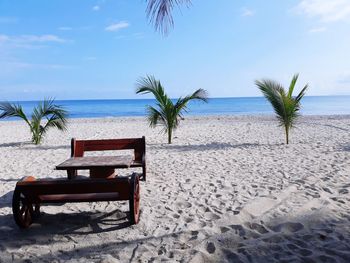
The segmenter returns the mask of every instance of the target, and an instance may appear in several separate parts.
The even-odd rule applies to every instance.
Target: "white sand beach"
[[[0,262],[164,262],[350,262],[350,116],[319,116],[301,117],[296,128],[292,130],[289,145],[284,144],[284,134],[273,116],[217,116],[213,117],[188,117],[181,123],[171,146],[166,143],[167,137],[161,133],[161,129],[151,129],[143,118],[71,119],[66,133],[50,130],[41,147],[28,143],[30,136],[27,126],[21,121],[0,122]],[[65,171],[55,171],[55,166],[70,157],[70,138],[87,139],[98,139],[146,136],[148,175],[147,182],[141,182],[141,215],[139,224],[130,227],[127,220],[128,202],[79,203],[41,207],[42,214],[29,229],[19,229],[13,220],[11,202],[16,182],[22,177],[31,175],[40,178],[66,177]],[[121,175],[131,174],[132,169],[121,169],[117,171]]]

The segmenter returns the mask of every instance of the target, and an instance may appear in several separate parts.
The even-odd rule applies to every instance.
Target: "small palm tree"
[[[157,80],[152,76],[148,76],[144,78],[141,78],[138,82],[136,92],[137,94],[141,93],[142,94],[152,93],[155,97],[157,107],[148,106],[147,110],[148,112],[148,120],[151,127],[155,127],[159,123],[164,126],[164,132],[168,134],[168,143],[171,144],[172,140],[172,134],[173,130],[177,128],[179,124],[180,119],[183,119],[183,112],[187,112],[187,103],[192,100],[199,100],[207,102],[207,93],[205,90],[201,89],[196,90],[193,94],[177,100],[175,104],[173,102],[166,94],[162,85],[159,80]]]
[[[8,117],[18,117],[24,120],[28,125],[30,129],[32,136],[32,141],[35,145],[40,144],[44,136],[50,128],[54,127],[60,130],[66,130],[67,119],[67,111],[62,107],[58,105],[54,104],[54,100],[48,99],[41,102],[34,108],[31,116],[31,120],[29,120],[23,110],[21,105],[17,104],[12,104],[8,102],[4,102],[0,103],[0,111],[2,111],[0,115],[0,119]],[[43,125],[42,123],[43,118],[46,121]]]
[[[289,87],[288,92],[278,83],[272,80],[267,79],[255,82],[258,87],[262,92],[265,97],[271,104],[276,114],[281,126],[284,126],[286,137],[286,143],[289,144],[289,130],[293,127],[296,120],[299,115],[300,106],[301,106],[300,102],[302,98],[303,98],[308,87],[306,84],[304,87],[296,97],[292,96],[299,75],[297,74],[293,76],[293,77]]]

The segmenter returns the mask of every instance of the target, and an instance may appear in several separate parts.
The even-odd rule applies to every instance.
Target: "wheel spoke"
[[[25,212],[25,215],[24,219],[27,224],[30,220],[30,208],[28,207]]]
[[[29,206],[29,211],[32,215],[34,211],[33,209],[33,205],[31,204],[27,205]]]
[[[29,211],[28,207],[25,207],[25,210],[23,218],[26,222],[29,212]]]
[[[24,212],[26,208],[26,205],[23,205],[20,209],[19,213],[22,215]]]

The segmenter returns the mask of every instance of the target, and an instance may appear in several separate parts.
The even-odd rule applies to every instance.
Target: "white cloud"
[[[309,30],[309,33],[320,33],[325,31],[328,29],[325,27],[316,27],[318,28],[313,28]]]
[[[55,35],[48,34],[46,35],[24,35],[16,36],[0,35],[0,42],[4,42],[21,43],[28,43],[41,42],[39,43],[48,42],[54,42],[63,43],[68,41]]]
[[[110,25],[105,28],[106,31],[111,31],[113,32],[118,31],[125,28],[129,27],[129,23],[125,21],[120,21],[122,22],[115,23]]]
[[[341,84],[345,84],[349,85],[350,83],[350,74],[348,71],[347,73],[343,73],[338,77],[337,82],[337,83]]]
[[[3,42],[7,42],[10,38],[6,35],[0,35],[0,43]]]
[[[99,11],[100,10],[100,6],[96,5],[94,6],[93,6],[92,10],[95,11]]]
[[[0,17],[0,24],[10,24],[17,23],[19,19],[16,17]]]
[[[55,35],[51,35],[50,34],[46,35],[23,35],[18,38],[19,41],[28,42],[57,42],[62,43],[66,42],[66,40],[59,37]]]
[[[7,61],[0,61],[0,69],[1,67],[0,77],[7,77],[12,74],[15,74],[19,72],[35,70],[66,70],[71,69],[74,67],[68,65],[56,64],[41,64],[24,62],[22,61],[11,60]]]
[[[247,8],[245,6],[243,9],[242,7],[241,16],[244,17],[250,17],[255,15],[255,11]]]
[[[350,0],[302,0],[296,7],[299,13],[305,14],[309,17],[315,17],[326,23],[339,21],[350,20]]]
[[[72,42],[71,40],[67,40],[59,37],[55,35],[18,35],[12,36],[3,34],[1,35],[0,33],[0,47],[2,47],[2,50],[21,49],[39,49],[47,47],[48,44],[53,43],[60,44],[65,43]]]
[[[59,27],[58,30],[65,31],[70,31],[74,29],[71,27]]]

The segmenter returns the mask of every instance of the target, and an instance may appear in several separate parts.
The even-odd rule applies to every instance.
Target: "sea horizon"
[[[69,118],[90,118],[146,116],[146,105],[154,105],[156,101],[150,98],[138,98],[136,99],[79,99],[55,100],[55,103],[64,107],[69,113]],[[184,115],[191,116],[229,115],[269,115],[274,113],[272,108],[265,98],[256,96],[257,97],[215,97],[209,98],[208,103],[194,101],[189,103],[188,110]],[[302,101],[302,105],[300,113],[303,115],[345,115],[350,114],[350,95],[343,96],[339,95],[332,95],[330,96],[305,96]],[[41,100],[31,100],[27,101],[13,100],[9,102],[21,104],[25,112],[30,114],[33,107]],[[15,119],[10,117],[8,120]]]
[[[53,95],[52,97],[48,96],[50,97],[45,97],[45,99],[53,99],[57,102],[58,101],[101,101],[101,100],[105,101],[126,100],[154,100],[154,98],[144,98],[140,97],[130,98],[97,98],[73,99],[56,99]],[[220,97],[222,96],[214,97],[209,97],[209,99],[233,99],[254,98],[264,98],[264,96],[260,95],[256,95],[258,96],[238,96]],[[1,102],[7,101],[12,103],[15,102],[39,102],[44,100],[42,99],[32,99],[16,100],[12,99],[8,100],[4,99],[0,99],[0,103]],[[342,95],[343,94],[333,95],[309,95],[305,94],[304,98],[311,97],[349,97],[350,99],[350,94]],[[179,98],[171,98],[171,100],[175,100]]]

